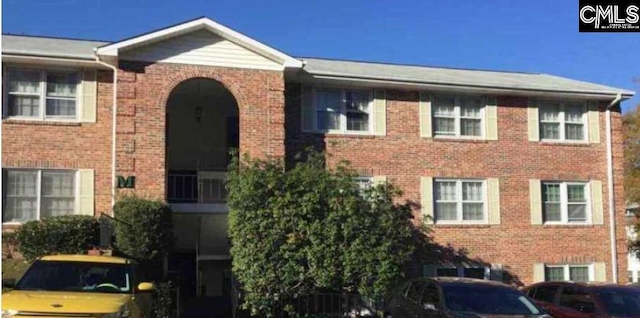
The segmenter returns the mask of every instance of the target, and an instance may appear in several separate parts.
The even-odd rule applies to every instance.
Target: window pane
[[[481,118],[482,102],[482,98],[470,98],[466,97],[460,99],[461,105],[461,116],[464,117]]]
[[[556,184],[546,183],[547,184],[543,184],[543,200],[546,202],[558,202],[558,204],[561,200],[560,195],[560,184]]]
[[[40,101],[39,97],[35,96],[28,96],[12,95],[8,95],[9,111],[9,116],[16,116],[39,117],[39,105]]]
[[[318,117],[317,128],[320,130],[336,130],[340,129],[340,114],[336,112],[318,111],[317,113]]]
[[[369,92],[359,91],[346,91],[345,95],[346,103],[346,107],[347,111],[352,111],[350,110],[365,112],[365,113],[369,111],[368,107],[369,105]]]
[[[567,188],[568,202],[586,202],[585,193],[585,185],[567,185]]]
[[[455,117],[455,105],[454,107],[455,99],[452,97],[436,97],[434,100],[434,116],[440,116]]]
[[[436,116],[435,121],[435,130],[436,134],[443,135],[455,135],[455,119],[453,118],[437,118]]]
[[[340,111],[341,99],[341,92],[336,90],[319,90],[316,92],[317,104],[317,110],[323,110]]]
[[[572,105],[566,105],[565,108],[565,120],[566,122],[577,123],[583,123],[583,119],[584,109],[583,105],[578,104],[574,104]]]
[[[3,222],[24,222],[30,220],[35,220],[37,217],[37,177],[38,175],[36,171],[29,171],[9,170],[7,173],[7,179],[5,184],[6,188],[6,201],[3,213]]]
[[[483,203],[463,203],[463,220],[483,220],[484,218],[484,214]]]
[[[564,267],[545,267],[545,280],[548,281],[563,281],[565,280],[564,275]]]
[[[566,124],[565,126],[566,130],[565,131],[566,139],[569,140],[584,140],[584,136],[583,127],[585,127],[581,124]]]
[[[60,99],[52,99],[48,98],[46,101],[46,115],[51,116],[56,116],[75,117],[76,111],[76,100]]]
[[[589,294],[580,291],[572,287],[566,286],[563,290],[561,294],[559,302],[560,306],[573,309],[579,311],[583,313],[594,313],[596,309],[595,305]]]
[[[540,127],[541,131],[541,138],[544,139],[560,139],[559,131],[560,127],[560,123],[541,123]]]
[[[346,116],[347,118],[347,130],[356,131],[369,131],[369,114],[365,113],[357,112],[347,112]]]
[[[436,181],[436,200],[440,201],[441,200],[451,201],[455,201],[457,197],[456,194],[456,181]]]
[[[464,277],[470,278],[483,279],[485,278],[485,268],[464,268]]]
[[[436,271],[436,276],[443,277],[458,277],[458,272],[457,268],[437,268]]]
[[[540,107],[540,120],[544,122],[559,122],[560,106],[558,103],[546,102]]]
[[[42,171],[42,200],[41,217],[46,217],[75,214],[75,172],[59,171]]]
[[[585,222],[587,221],[586,212],[586,204],[569,204],[568,207],[568,221],[571,222]]]
[[[466,136],[481,136],[481,120],[479,119],[461,119],[461,135]]]
[[[64,97],[76,97],[76,89],[78,81],[77,74],[75,73],[47,73],[47,96]]]
[[[483,201],[483,186],[482,182],[464,182],[462,183],[463,195],[463,200],[466,201]]]
[[[14,92],[36,94],[40,94],[40,80],[41,72],[36,70],[10,70],[8,75],[9,79],[9,83],[8,88],[9,92]]]
[[[544,214],[543,212],[544,220],[545,222],[554,221],[558,222],[562,220],[561,215],[561,204],[559,203],[545,203],[544,206]]]
[[[456,220],[457,218],[457,203],[443,203],[439,202],[437,203],[436,204],[436,209],[435,214],[436,220],[442,221],[443,220]]]
[[[589,268],[586,266],[570,266],[569,270],[570,276],[570,280],[572,281],[587,282],[589,281]]]
[[[555,296],[558,290],[558,286],[541,286],[536,289],[536,292],[534,297],[533,298],[540,301],[548,302],[553,303],[555,298]]]

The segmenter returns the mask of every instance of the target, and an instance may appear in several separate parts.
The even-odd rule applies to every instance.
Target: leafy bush
[[[114,227],[115,240],[114,247],[117,252],[140,262],[144,271],[149,273],[151,279],[159,279],[162,272],[161,262],[163,257],[168,255],[172,247],[173,240],[172,229],[172,213],[169,207],[162,201],[146,199],[134,196],[125,196],[114,205],[114,216],[116,220]]]
[[[172,282],[160,282],[155,285],[154,302],[154,309],[155,317],[161,318],[170,317],[172,312],[173,300],[171,294]]]
[[[98,221],[92,216],[69,215],[48,218],[38,221],[29,221],[16,230],[16,239],[18,243],[18,249],[27,260],[31,261],[38,257],[51,254],[86,254],[88,250],[98,246],[100,230]]]
[[[373,300],[379,300],[403,277],[403,268],[414,249],[412,215],[409,204],[397,204],[393,201],[401,195],[400,190],[389,184],[382,184],[363,191],[356,184],[354,178],[358,175],[345,163],[340,163],[334,170],[326,169],[323,154],[309,153],[306,160],[298,163],[291,170],[286,170],[281,160],[235,159],[231,165],[228,179],[229,231],[234,275],[242,285],[244,292],[244,307],[254,314],[270,315],[276,307],[295,311],[293,303],[282,303],[290,299],[319,292],[344,293],[358,293]]]

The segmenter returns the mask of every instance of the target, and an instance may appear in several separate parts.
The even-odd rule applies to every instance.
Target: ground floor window
[[[631,283],[636,283],[640,282],[640,270],[635,270],[637,271],[631,270],[629,271],[628,272],[628,282]]]
[[[563,265],[545,265],[545,281],[569,281],[584,282],[593,281],[594,271],[592,265],[582,264],[578,265],[567,264]]]
[[[441,277],[461,277],[481,279],[490,279],[491,267],[438,267],[435,271],[436,276]]]
[[[11,222],[18,223],[49,217],[76,214],[76,171],[70,170],[49,170],[27,169],[3,169],[3,223]]]

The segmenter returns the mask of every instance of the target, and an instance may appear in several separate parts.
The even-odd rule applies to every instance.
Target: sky
[[[203,16],[208,17],[237,31],[292,56],[313,57],[465,68],[545,73],[637,91],[640,87],[633,79],[640,79],[640,33],[578,33],[578,0],[547,0],[525,1],[503,0],[406,0],[319,0],[315,1],[209,0],[3,0],[2,5],[2,32],[6,33],[115,41]],[[624,111],[635,108],[640,102],[640,95],[622,105]]]

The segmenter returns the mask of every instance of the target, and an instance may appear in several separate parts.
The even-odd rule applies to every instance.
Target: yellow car
[[[2,295],[2,317],[102,317],[106,318],[125,317],[152,317],[152,293],[154,285],[148,282],[139,282],[140,278],[136,263],[125,258],[106,256],[68,255],[44,256],[33,263],[17,284],[10,280],[3,280],[3,288],[13,288],[13,290]]]

